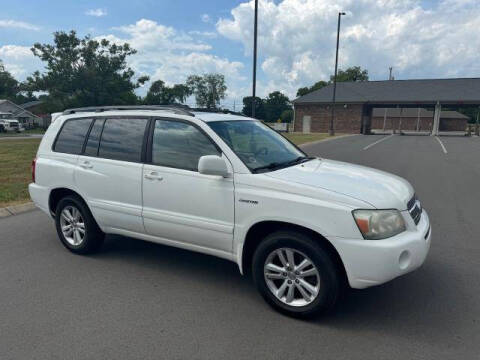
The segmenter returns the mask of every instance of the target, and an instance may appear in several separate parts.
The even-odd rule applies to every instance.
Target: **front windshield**
[[[249,120],[240,120],[236,121],[222,121],[208,122],[208,124],[237,155],[251,171],[256,172],[272,171],[287,166],[296,164],[310,159],[301,151],[282,136],[270,128],[259,121]]]

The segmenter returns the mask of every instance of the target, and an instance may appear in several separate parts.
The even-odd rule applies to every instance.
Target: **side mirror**
[[[199,158],[198,169],[199,173],[207,175],[215,175],[224,177],[228,177],[229,173],[226,162],[220,156],[214,155],[206,155]]]

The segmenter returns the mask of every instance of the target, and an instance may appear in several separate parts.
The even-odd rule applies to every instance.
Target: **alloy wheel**
[[[75,246],[79,246],[83,241],[85,237],[85,223],[81,213],[76,207],[72,206],[67,206],[62,210],[61,215],[60,222],[61,230],[66,241],[71,245]]]
[[[298,307],[308,305],[314,301],[319,294],[320,286],[320,278],[318,270],[311,259],[303,253],[295,249],[289,248],[280,248],[271,252],[266,259],[264,266],[264,277],[267,285],[272,294],[280,301],[286,305]]]

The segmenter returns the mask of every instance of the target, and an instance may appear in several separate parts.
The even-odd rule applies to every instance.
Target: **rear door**
[[[232,248],[234,217],[234,193],[233,178],[225,178],[218,176],[204,175],[199,173],[197,168],[199,158],[204,155],[222,155],[221,151],[205,133],[193,123],[178,120],[164,119],[155,121],[150,141],[148,156],[143,172],[143,213],[145,229],[148,234],[168,240],[230,253]]]
[[[84,146],[84,152],[79,157],[76,168],[75,179],[77,186],[86,199],[96,219],[102,227],[111,231],[117,229],[143,233],[144,229],[141,213],[142,209],[142,160],[145,155],[146,131],[149,120],[145,118],[134,118],[120,117],[118,118],[97,118],[91,127],[88,138]]]

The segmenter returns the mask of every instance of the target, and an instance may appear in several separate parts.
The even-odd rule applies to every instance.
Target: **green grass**
[[[26,136],[36,134],[44,134],[45,132],[45,130],[40,128],[37,128],[33,129],[29,129],[24,131],[20,133],[10,132],[6,133],[4,132],[0,133],[0,137],[9,137]]]
[[[324,133],[311,133],[307,134],[299,133],[283,133],[284,136],[297,145],[300,145],[305,143],[312,142],[325,139],[330,137],[328,134]]]
[[[31,180],[31,163],[35,155],[41,139],[22,139],[16,140],[12,139],[10,140],[0,140],[0,207],[6,206],[29,201],[29,196],[27,187]]]

